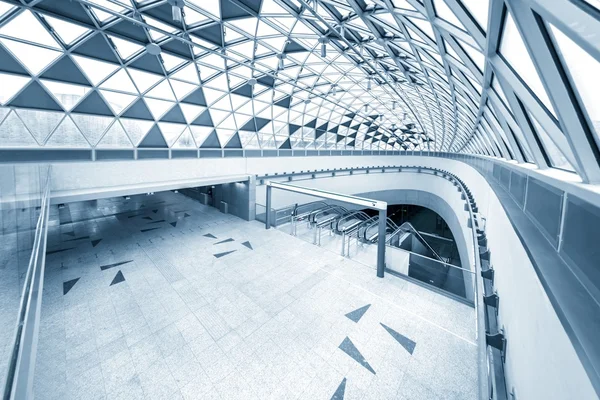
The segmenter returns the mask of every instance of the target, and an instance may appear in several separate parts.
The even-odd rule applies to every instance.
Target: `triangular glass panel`
[[[198,146],[200,146],[206,139],[214,130],[215,129],[211,127],[197,126],[190,126],[190,129],[194,138],[194,139]]]
[[[164,76],[150,73],[138,70],[132,68],[128,68],[129,75],[130,75],[138,89],[140,93],[144,93],[144,92],[164,78]]]
[[[148,108],[156,120],[160,119],[175,103],[167,101],[159,100],[154,99],[144,98],[144,100]]]
[[[171,87],[166,79],[148,92],[145,96],[152,97],[164,100],[176,101],[175,97],[171,88]]]
[[[568,144],[559,147],[541,125],[533,115],[529,112],[529,117],[535,128],[535,130],[543,145],[545,152],[549,159],[552,166],[558,168],[570,171],[575,172],[573,165],[569,162],[569,158],[573,160],[575,159],[573,154]]]
[[[11,40],[0,38],[0,42],[29,70],[32,75],[36,75],[38,74],[61,55],[61,52]]]
[[[160,130],[157,125],[154,125],[147,134],[141,142],[138,147],[143,148],[168,148],[167,144]]]
[[[40,77],[42,78],[56,80],[69,83],[85,85],[90,85],[90,83],[69,56],[65,55],[58,61],[49,67]]]
[[[154,121],[148,121],[136,119],[132,119],[120,118],[119,120],[121,123],[133,144],[136,146],[140,143],[141,139],[145,136],[154,125]]]
[[[9,104],[16,107],[32,108],[49,110],[60,111],[64,111],[61,107],[38,82],[33,81],[25,87]]]
[[[60,47],[56,41],[43,26],[33,14],[30,10],[25,10],[0,28],[0,34],[35,44],[39,44],[60,50]]]
[[[183,98],[182,102],[185,103],[193,104],[206,107],[207,105],[206,101],[203,94],[202,88],[198,88],[184,99]]]
[[[171,147],[184,130],[187,125],[180,124],[163,122],[159,122],[158,124],[163,135],[169,147]]]
[[[0,88],[2,88],[0,91],[0,104],[5,104],[9,102],[30,80],[30,78],[0,73]]]
[[[219,142],[222,144],[227,143],[231,138],[235,132],[234,130],[223,129],[221,128],[216,128],[215,130],[219,139]]]
[[[38,147],[38,144],[30,134],[15,112],[11,112],[0,125],[0,141],[3,147]]]
[[[205,110],[205,107],[190,104],[180,103],[179,105],[187,122],[190,123],[202,112]]]
[[[128,93],[134,94],[138,94],[137,90],[128,74],[124,69],[121,69],[113,75],[100,85],[100,88],[105,89],[122,91]]]
[[[16,111],[20,118],[39,144],[43,145],[50,134],[56,127],[62,119],[64,115],[63,113],[37,110],[18,109]]]
[[[90,146],[89,144],[69,116],[66,116],[47,141],[45,146],[50,147],[75,148],[86,148]]]
[[[186,60],[182,58],[176,57],[163,52],[161,55],[165,69],[168,72],[172,71],[172,70],[186,62]]]
[[[139,52],[145,48],[132,42],[125,40],[119,38],[114,36],[109,36],[110,39],[115,46],[120,57],[124,60],[131,58],[131,56]]]
[[[475,19],[483,30],[485,32],[487,29],[489,6],[490,0],[462,0],[462,1],[470,13]]]
[[[52,28],[66,46],[70,45],[82,37],[87,33],[92,31],[79,25],[75,24],[56,18],[45,15],[44,14],[44,18]]]
[[[215,126],[218,126],[230,113],[226,111],[215,110],[213,109],[209,109],[211,120],[214,122]]]
[[[118,120],[116,120],[99,142],[96,147],[99,148],[131,148],[132,144]]]
[[[512,67],[522,80],[553,115],[556,115],[553,107],[525,44],[509,11],[507,11],[499,49],[500,54],[507,60],[508,64]]]
[[[86,75],[90,81],[93,85],[97,85],[107,77],[116,71],[120,67],[117,65],[80,56],[73,56],[73,57],[80,68]]]
[[[220,144],[219,139],[215,130],[212,130],[212,131],[204,141],[200,147],[201,148],[221,148]]]
[[[177,99],[182,100],[187,95],[197,88],[197,85],[195,85],[176,80],[171,79],[170,82],[172,88],[177,98]]]
[[[196,69],[196,64],[191,63],[185,67],[174,73],[171,77],[172,78],[190,83],[197,85],[199,84],[198,73]]]
[[[109,117],[98,116],[79,114],[73,114],[70,116],[91,145],[95,146],[98,142],[107,128],[114,119],[115,118]]]
[[[30,75],[27,71],[16,58],[12,55],[0,44],[0,71],[6,71],[4,72],[14,73],[22,75]]]
[[[136,100],[137,96],[104,90],[100,90],[102,95],[115,114],[119,114],[126,108],[133,103],[134,100]]]
[[[75,54],[91,57],[114,63],[119,63],[119,60],[115,54],[114,49],[110,46],[102,33],[98,33],[88,38],[87,38],[75,47],[72,51]]]
[[[186,121],[179,104],[177,104],[161,118],[161,121],[167,122],[180,123],[186,123]]]
[[[186,127],[183,133],[172,147],[175,148],[197,148],[197,147],[189,128],[187,127]]]
[[[51,94],[56,98],[66,111],[69,111],[92,89],[84,86],[40,79],[42,83]]]
[[[82,101],[73,109],[72,113],[94,114],[98,115],[113,116],[113,113],[104,100],[95,90]]]

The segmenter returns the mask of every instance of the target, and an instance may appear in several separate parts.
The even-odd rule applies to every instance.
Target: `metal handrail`
[[[317,222],[316,219],[320,214],[330,211],[341,210],[345,213],[349,212],[348,211],[347,209],[341,206],[337,205],[328,205],[328,206],[311,212],[308,218],[310,223],[314,224]]]
[[[436,258],[440,261],[446,263],[437,253],[414,227],[410,222],[404,222],[397,230],[392,233],[390,237],[386,242],[387,245],[391,241],[394,236],[401,232],[405,232],[409,231],[416,235],[417,239],[429,249]]]
[[[343,217],[338,220],[335,227],[335,231],[339,233],[342,232],[346,231],[346,229],[342,230],[340,230],[340,223],[350,218],[355,218],[358,220],[365,221],[367,220],[371,217],[363,211],[358,211],[350,212],[349,214]]]
[[[369,238],[367,238],[366,234],[374,225],[378,223],[378,216],[374,217],[373,216],[373,221],[369,224],[365,228],[362,234],[362,236],[365,241],[372,242],[373,238],[378,236],[379,233],[373,237]],[[386,221],[386,227],[391,228],[392,232],[396,230],[398,227],[391,219],[387,218]],[[361,236],[360,231],[357,235]]]
[[[40,203],[40,214],[37,221],[32,251],[22,291],[17,322],[3,396],[5,400],[33,398],[33,382],[41,308],[47,239],[50,198],[50,168],[49,166]]]

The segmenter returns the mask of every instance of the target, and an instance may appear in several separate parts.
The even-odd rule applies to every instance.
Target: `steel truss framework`
[[[600,181],[599,154],[600,108],[593,99],[600,65],[600,12],[591,0],[249,0],[185,0],[180,21],[174,19],[175,0],[35,0],[1,1],[0,10],[0,147],[4,148],[199,148],[421,150],[476,153],[574,171],[584,183]]]

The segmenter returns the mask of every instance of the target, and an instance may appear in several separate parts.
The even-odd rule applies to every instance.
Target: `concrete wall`
[[[216,185],[213,192],[214,207],[220,208],[220,202],[223,201],[228,204],[228,213],[239,217],[246,220],[255,220],[255,192],[256,188],[254,176],[250,176],[250,180],[243,182],[238,182]]]

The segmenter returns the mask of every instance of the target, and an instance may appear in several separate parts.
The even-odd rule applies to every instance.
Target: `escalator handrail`
[[[322,213],[333,210],[339,209],[343,210],[343,212],[347,213],[348,211],[347,209],[341,206],[337,205],[329,205],[326,207],[324,207],[314,211],[309,214],[309,222],[314,223],[317,216]]]
[[[316,201],[299,205],[297,204],[294,205],[294,209],[292,213],[292,216],[296,217],[299,213],[298,210],[304,207],[316,205],[314,204],[323,204],[323,207],[325,207],[329,205],[329,204],[324,201],[320,200],[318,201]],[[312,211],[308,211],[308,213],[309,213],[315,210],[310,210]]]
[[[362,219],[358,216],[365,218],[364,220],[366,220],[370,218],[364,211],[358,211],[350,212],[349,214],[343,217],[338,220],[335,228],[336,232],[341,232],[340,227],[340,223],[345,220],[352,217],[356,217],[358,219]]]
[[[363,232],[363,239],[368,242],[372,242],[375,238],[377,238],[379,234],[377,230],[377,233],[367,238],[367,233],[372,226],[379,223],[379,219],[377,215],[377,220],[368,226],[366,228]],[[388,229],[392,232],[394,232],[398,227],[390,218],[386,218],[386,231],[387,233]]]

